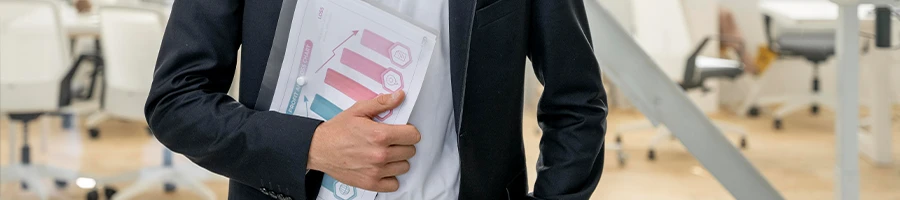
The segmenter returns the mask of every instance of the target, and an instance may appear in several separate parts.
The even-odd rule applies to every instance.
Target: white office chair
[[[739,76],[743,73],[743,67],[740,61],[700,56],[699,54],[708,43],[711,38],[705,38],[698,46],[688,59],[686,65],[683,80],[678,84],[686,91],[697,89],[705,91],[709,89],[704,84],[705,80],[712,79],[733,79]],[[654,127],[650,122],[637,122],[623,125],[614,132],[615,138],[614,149],[617,149],[617,155],[620,165],[624,165],[627,156],[621,148],[622,138],[622,134],[633,131],[656,128],[657,133],[651,140],[647,156],[649,160],[655,160],[656,156],[655,147],[666,138],[671,138],[674,136],[664,127]],[[739,126],[721,121],[713,120],[714,123],[718,128],[740,137],[738,146],[743,149],[747,147],[747,133],[745,129]]]
[[[812,85],[812,92],[808,94],[797,96],[790,96],[779,109],[775,111],[773,125],[775,129],[780,129],[783,127],[782,120],[783,116],[809,106],[812,114],[818,114],[821,106],[830,108],[834,108],[835,103],[832,97],[825,96],[821,94],[819,68],[821,63],[826,61],[835,54],[835,42],[836,32],[833,30],[782,30],[782,33],[776,38],[771,34],[772,18],[769,16],[764,16],[766,35],[770,47],[781,56],[792,56],[803,57],[813,64]],[[752,113],[759,113],[759,107],[751,107]],[[774,102],[762,102],[758,104],[770,104]]]
[[[101,111],[88,117],[88,127],[95,131],[97,124],[111,117],[146,123],[143,108],[149,92],[156,60],[163,34],[165,17],[158,9],[123,6],[102,6],[99,10],[103,39],[101,43],[105,62],[104,67],[104,89],[102,93]],[[111,199],[131,199],[144,192],[154,188],[159,185],[164,185],[165,191],[170,192],[174,191],[176,185],[184,187],[197,193],[205,199],[215,199],[215,194],[199,180],[192,179],[190,175],[195,173],[197,166],[191,163],[183,166],[177,166],[172,163],[173,152],[163,147],[163,165],[148,168],[114,177],[98,180],[98,184],[107,184],[130,181],[136,181],[130,186],[119,191],[113,195]]]
[[[660,12],[667,14],[665,19],[651,18],[641,15],[635,15],[638,23],[645,23],[652,22],[652,26],[648,24],[636,24],[636,32],[641,33],[654,32],[647,35],[638,35],[639,41],[643,37],[650,40],[658,39],[654,33],[665,33],[666,41],[661,41],[667,44],[647,44],[660,46],[653,46],[661,49],[650,50],[651,54],[660,57],[678,55],[681,51],[688,57],[684,60],[672,59],[671,60],[656,58],[662,60],[673,61],[677,60],[679,64],[686,63],[682,75],[682,79],[679,84],[686,90],[699,88],[705,91],[709,90],[704,85],[704,80],[711,78],[735,78],[743,72],[740,62],[701,56],[703,50],[711,38],[705,37],[692,51],[690,46],[691,40],[687,20],[680,1],[672,0],[661,1],[657,0],[636,0],[631,2],[637,7],[642,8],[641,12],[655,13]],[[619,125],[615,132],[615,142],[610,148],[617,151],[619,165],[624,165],[628,157],[622,149],[623,134],[640,130],[656,129],[656,135],[652,138],[648,148],[647,158],[654,161],[656,157],[655,147],[667,138],[673,138],[673,134],[664,127],[656,127],[648,121],[639,121]],[[740,136],[739,146],[745,149],[747,145],[747,133],[742,127],[720,121],[712,120],[717,127],[732,134]],[[654,5],[652,8],[644,5]],[[664,9],[676,9],[674,11]],[[667,25],[658,25],[662,23]]]
[[[33,163],[28,138],[28,123],[44,115],[49,115],[58,111],[68,93],[67,88],[61,86],[70,61],[68,43],[65,32],[60,24],[59,10],[55,2],[44,0],[0,0],[0,95],[0,113],[8,114],[10,119],[9,150],[11,164],[0,169],[0,183],[20,182],[23,188],[34,191],[40,199],[47,199],[51,191],[41,183],[43,178],[54,178],[58,188],[65,187],[69,181],[73,181],[82,175],[74,171]],[[16,163],[16,133],[12,121],[22,121],[23,143],[21,147],[21,163]],[[42,138],[46,139],[49,123],[44,116],[43,123]]]

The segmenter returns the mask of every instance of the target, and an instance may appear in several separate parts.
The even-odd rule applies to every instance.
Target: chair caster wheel
[[[20,182],[20,186],[22,190],[28,190],[29,186],[28,184],[24,182]]]
[[[98,139],[100,134],[100,132],[98,128],[93,128],[89,129],[89,135],[91,139]]]
[[[761,112],[760,108],[757,106],[752,106],[748,112],[748,116],[751,117],[755,117],[753,118],[760,116]]]
[[[776,130],[781,130],[783,127],[782,120],[780,119],[775,119],[773,125]]]
[[[96,190],[92,190],[86,194],[86,200],[99,200],[99,194]]]
[[[656,159],[655,150],[651,150],[653,149],[649,150],[647,156],[648,160],[651,160],[652,161]]]
[[[819,113],[819,106],[817,105],[812,105],[810,108],[810,110],[811,114],[816,115]]]
[[[88,200],[99,200],[100,198],[99,190],[95,188],[96,189],[94,189],[87,193],[86,198]],[[116,189],[115,189],[111,187],[105,187],[104,189],[104,193],[105,199],[112,199],[113,196],[117,193]]]
[[[626,164],[627,154],[626,156],[624,152],[619,151],[617,154],[617,156],[620,167],[624,167]]]
[[[172,183],[165,183],[164,186],[164,190],[166,193],[170,193],[175,192],[176,188],[176,186]]]
[[[741,149],[746,149],[748,144],[747,139],[742,137],[740,140],[740,144],[739,144]]]
[[[75,120],[73,114],[62,114],[62,128],[66,130],[71,130],[73,127],[74,129]]]
[[[59,189],[63,189],[67,187],[68,182],[65,180],[60,179],[56,179],[55,178],[54,183],[58,190]]]
[[[117,192],[117,190],[115,188],[111,187],[105,187],[104,189],[104,193],[107,199],[112,199],[112,198]]]
[[[620,145],[621,145],[622,141],[623,140],[621,135],[617,135],[615,138],[615,142]]]

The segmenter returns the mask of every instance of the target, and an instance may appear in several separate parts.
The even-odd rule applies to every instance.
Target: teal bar
[[[316,94],[310,108],[313,112],[317,114],[326,120],[329,120],[335,116],[343,110],[331,102],[320,95]],[[338,199],[350,200],[355,199],[356,195],[356,188],[354,187],[347,186],[347,188],[341,188],[342,191],[337,191],[335,187],[337,181],[328,175],[326,174],[323,178],[321,185],[333,193],[335,198]],[[339,192],[343,192],[344,196],[350,196],[345,199],[341,197],[343,195],[338,195]]]
[[[295,83],[289,102],[288,106],[286,109],[286,114],[290,115],[294,113],[296,108],[302,87],[298,84]]]
[[[358,192],[357,188],[345,184],[341,184],[340,188],[335,188],[337,181],[328,175],[327,174],[323,177],[322,186],[323,187],[332,192],[335,199],[344,200],[352,200],[356,198]]]
[[[328,175],[325,175],[323,178],[322,182],[322,186],[326,188],[328,190],[332,192],[335,192],[335,190],[334,186],[337,181]]]
[[[343,111],[342,109],[334,104],[328,100],[317,94],[316,94],[312,103],[310,106],[310,110],[317,114],[326,120],[329,120],[335,116],[339,113]]]

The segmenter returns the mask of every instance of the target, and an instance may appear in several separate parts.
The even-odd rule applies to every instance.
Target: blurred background
[[[608,13],[657,65],[647,67],[666,77],[664,82],[681,88],[671,99],[687,97],[689,105],[662,107],[648,114],[649,103],[643,97],[664,89],[642,85],[647,77],[601,62],[608,94],[609,112],[604,173],[592,199],[734,199],[732,188],[723,187],[728,170],[709,170],[722,160],[697,159],[704,153],[720,151],[721,145],[686,141],[704,141],[706,129],[674,128],[688,124],[715,124],[717,137],[724,136],[740,154],[732,159],[744,159],[785,199],[836,199],[841,195],[869,199],[900,199],[900,60],[900,3],[895,0],[863,1],[849,17],[840,14],[838,4],[828,0],[585,0],[587,14]],[[227,198],[227,178],[210,173],[160,145],[147,129],[143,111],[159,46],[173,0],[0,0],[0,193],[0,199],[223,199]],[[542,89],[528,66],[522,66],[529,71],[525,84],[523,132],[529,169],[528,177],[533,184],[541,134],[535,110]],[[706,117],[686,117],[677,121],[664,117],[690,111],[699,109]],[[608,32],[591,23],[595,38]],[[618,48],[613,44],[597,44],[595,48]],[[839,38],[841,32],[859,36]],[[839,52],[850,52],[859,57],[843,55]],[[229,94],[236,96],[236,84]]]

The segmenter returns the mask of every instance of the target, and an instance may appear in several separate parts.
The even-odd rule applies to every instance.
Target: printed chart
[[[329,120],[358,101],[373,99],[380,94],[388,94],[402,90],[407,93],[404,103],[392,110],[377,115],[374,120],[389,124],[406,124],[408,120],[416,100],[435,45],[436,36],[433,31],[426,30],[374,5],[361,1],[327,0],[299,0],[295,11],[285,54],[271,106],[272,110],[289,114],[324,120]],[[317,199],[330,200],[372,200],[377,193],[360,189],[341,183],[326,174]]]

